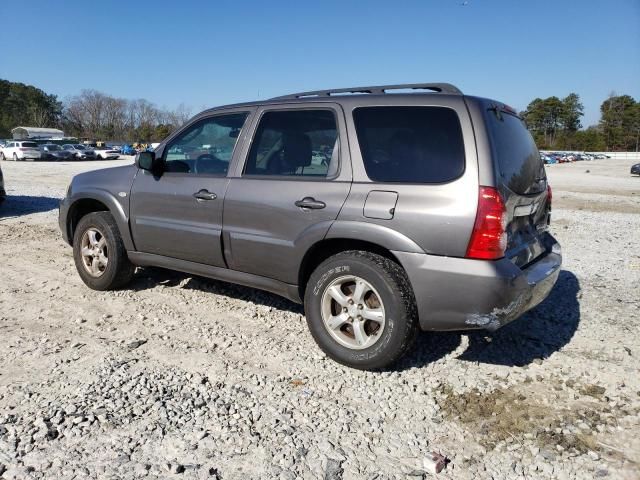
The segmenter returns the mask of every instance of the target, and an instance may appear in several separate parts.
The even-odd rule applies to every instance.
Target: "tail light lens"
[[[547,199],[548,209],[551,210],[552,202],[552,190],[549,184],[547,187]]]
[[[479,195],[477,213],[473,230],[466,254],[466,258],[481,259],[498,259],[503,257],[506,249],[507,239],[506,231],[507,217],[506,209],[503,201],[498,191],[493,187],[480,186],[479,191]]]

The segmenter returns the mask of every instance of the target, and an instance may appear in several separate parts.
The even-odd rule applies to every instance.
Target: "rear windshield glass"
[[[37,149],[38,144],[34,142],[22,142],[22,147],[36,147]]]
[[[538,193],[546,188],[544,166],[534,140],[521,119],[514,115],[502,111],[498,113],[490,109],[487,113],[487,119],[494,156],[497,157],[497,164],[502,181],[509,189],[519,194]]]
[[[441,183],[453,180],[461,176],[465,167],[464,146],[460,124],[457,114],[452,109],[441,107],[363,107],[354,110],[354,121],[367,175],[371,180],[380,182],[427,183]]]

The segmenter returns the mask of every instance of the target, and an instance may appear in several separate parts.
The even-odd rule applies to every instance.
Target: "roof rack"
[[[345,88],[339,89],[323,90],[303,92],[274,97],[273,99],[296,99],[310,97],[319,97],[346,94],[385,94],[390,90],[408,89],[419,90],[430,90],[435,92],[459,95],[462,95],[462,91],[452,84],[446,83],[417,83],[415,84],[404,84]]]

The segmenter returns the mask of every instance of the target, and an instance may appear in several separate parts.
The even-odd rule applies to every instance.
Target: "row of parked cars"
[[[68,144],[60,145],[51,143],[45,144],[39,144],[33,141],[10,141],[0,147],[0,160],[11,160],[15,161],[34,160],[57,161],[82,160],[106,160],[119,158],[120,150],[115,148],[105,146],[103,147],[83,145],[84,144]]]
[[[546,164],[567,163],[577,161],[589,161],[599,159],[603,159],[610,158],[610,156],[603,154],[575,153],[568,153],[564,152],[560,153],[556,152],[540,152],[540,156],[544,163]]]

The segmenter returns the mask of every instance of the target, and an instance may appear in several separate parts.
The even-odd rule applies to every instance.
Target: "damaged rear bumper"
[[[550,234],[545,240],[547,251],[533,263],[522,269],[509,260],[486,261],[401,252],[393,252],[406,270],[412,284],[417,304],[421,329],[426,330],[451,330],[484,329],[494,330],[503,326],[537,305],[547,297],[558,277],[562,260],[560,246]]]

